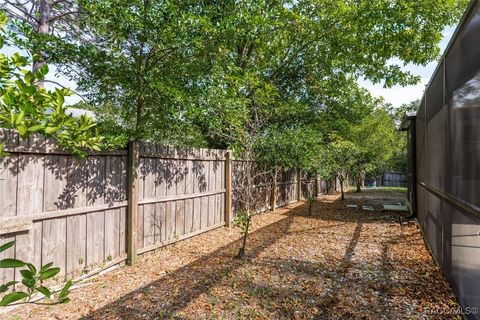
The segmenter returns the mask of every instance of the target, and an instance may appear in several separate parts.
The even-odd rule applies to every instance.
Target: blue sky
[[[375,85],[368,81],[359,81],[360,85],[368,89],[373,96],[378,97],[382,96],[388,102],[395,106],[399,106],[403,103],[407,103],[413,100],[420,98],[423,94],[424,89],[436,67],[438,61],[434,61],[425,66],[418,66],[411,64],[406,65],[403,69],[410,71],[414,74],[420,76],[421,80],[419,84],[412,86],[403,87],[399,86],[395,86],[387,89],[380,84],[375,84]],[[75,83],[70,81],[64,77],[56,74],[54,67],[50,67],[50,72],[47,78],[53,80],[73,89],[76,87]],[[454,27],[447,27],[443,33],[444,37],[440,44],[441,52],[443,52],[447,45],[455,29]],[[70,104],[80,101],[80,97],[74,95],[66,98],[66,103]],[[1,53],[13,54],[17,49],[6,46],[0,50]],[[55,85],[47,83],[46,88],[53,89]]]
[[[422,97],[425,87],[428,83],[439,61],[434,61],[425,66],[418,66],[411,64],[405,65],[404,70],[412,71],[412,73],[421,77],[421,81],[417,85],[404,87],[396,86],[387,89],[383,88],[381,84],[377,84],[375,85],[368,81],[359,81],[360,84],[369,90],[372,95],[378,97],[383,96],[385,100],[395,106],[399,106],[403,103],[407,103],[414,100]],[[455,27],[447,27],[443,33],[443,38],[440,44],[441,52],[443,53],[455,30]]]

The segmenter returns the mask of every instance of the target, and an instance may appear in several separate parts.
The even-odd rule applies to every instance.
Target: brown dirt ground
[[[235,259],[240,243],[239,228],[221,228],[164,248],[144,257],[134,267],[122,267],[110,273],[83,282],[84,286],[71,292],[71,303],[51,306],[30,305],[15,309],[6,314],[0,314],[0,319],[248,319],[442,319],[451,319],[452,315],[437,315],[432,312],[436,308],[457,308],[458,304],[443,276],[433,261],[416,226],[412,224],[405,227],[402,235],[398,222],[398,213],[349,211],[344,208],[347,203],[378,204],[378,199],[385,201],[396,201],[405,195],[401,192],[368,190],[360,195],[349,193],[343,203],[337,195],[322,196],[316,204],[313,216],[309,216],[305,204],[294,205],[254,217],[245,260]]]

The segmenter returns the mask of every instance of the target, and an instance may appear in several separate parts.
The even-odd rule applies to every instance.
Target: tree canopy
[[[102,130],[107,134],[123,137],[122,141],[141,138],[167,143],[234,149],[237,154],[253,154],[260,160],[275,166],[298,166],[318,169],[318,154],[326,154],[333,141],[347,141],[355,145],[354,152],[363,164],[354,166],[363,173],[374,170],[368,162],[383,163],[392,150],[378,151],[391,143],[392,119],[383,109],[382,103],[357,84],[357,80],[366,79],[387,86],[416,84],[420,78],[401,68],[404,63],[424,65],[438,57],[443,27],[456,21],[466,6],[466,0],[438,1],[389,0],[367,1],[322,0],[280,1],[249,0],[245,1],[76,0],[71,8],[57,7],[56,15],[63,9],[76,30],[63,37],[55,31],[44,37],[42,48],[46,60],[59,66],[63,74],[75,80],[87,99],[88,107],[97,113]],[[33,38],[28,25],[24,24],[15,40]],[[18,11],[13,17],[17,24],[23,23]],[[390,137],[386,140],[376,139],[380,134]]]

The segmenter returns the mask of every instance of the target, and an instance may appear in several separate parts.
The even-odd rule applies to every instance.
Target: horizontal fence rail
[[[133,263],[138,255],[225,225],[230,226],[235,215],[246,206],[243,189],[247,186],[248,177],[252,178],[251,187],[255,189],[254,198],[250,203],[251,208],[257,212],[274,209],[326,191],[326,183],[293,169],[273,172],[260,168],[254,161],[234,160],[230,151],[210,149],[189,148],[161,145],[148,142],[131,142],[128,149],[89,153],[87,157],[79,159],[64,151],[54,142],[35,135],[26,140],[21,140],[15,132],[0,128],[0,137],[9,155],[0,160],[0,232],[1,244],[16,239],[15,246],[0,254],[0,258],[14,257],[39,265],[51,262],[62,269],[57,281],[69,278],[81,278],[105,268],[125,261]],[[0,283],[20,279],[18,270],[0,269]]]

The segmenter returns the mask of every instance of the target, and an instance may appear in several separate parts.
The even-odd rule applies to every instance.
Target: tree
[[[384,106],[380,103],[362,122],[352,127],[348,136],[354,147],[354,156],[351,162],[349,171],[356,184],[356,191],[360,193],[363,180],[369,174],[375,174],[384,169],[386,164],[392,157],[398,146],[396,143],[398,135],[394,121]]]
[[[51,45],[49,41],[63,38],[67,38],[74,34],[78,36],[76,25],[80,10],[75,0],[5,0],[2,6],[8,17],[13,21],[12,25],[14,32],[17,36],[12,38],[15,45],[27,49],[34,60],[32,66],[32,72],[34,73],[40,69],[51,60],[52,50],[59,49]],[[38,79],[37,85],[42,88],[44,79]],[[59,45],[59,40],[54,42]]]
[[[0,127],[16,130],[23,140],[32,134],[37,133],[49,138],[54,138],[67,150],[77,155],[83,155],[86,149],[100,150],[104,138],[94,129],[96,125],[92,119],[83,115],[78,118],[74,118],[69,114],[64,105],[64,96],[69,94],[68,89],[57,89],[53,92],[35,86],[36,81],[43,78],[48,72],[47,64],[35,72],[24,70],[30,64],[27,58],[16,53],[11,56],[0,54],[0,100]],[[3,28],[7,21],[6,16],[0,11],[0,49],[3,45],[4,41]],[[0,151],[3,155],[4,144],[0,142]]]
[[[357,90],[356,80],[361,77],[388,85],[417,83],[419,78],[401,69],[401,63],[425,64],[438,57],[438,45],[443,27],[455,21],[466,6],[466,0],[438,2],[434,1],[397,1],[381,0],[373,2],[316,1],[312,0],[267,2],[255,0],[243,1],[196,1],[166,2],[158,0],[115,1],[111,0],[77,1],[73,6],[81,12],[80,19],[72,19],[76,32],[66,38],[69,55],[58,58],[53,45],[41,47],[49,57],[57,56],[63,72],[77,81],[99,113],[114,108],[121,120],[117,127],[131,137],[143,137],[159,141],[211,146],[239,146],[240,134],[224,134],[232,128],[238,129],[245,125],[248,117],[262,117],[267,114],[268,121],[281,121],[281,113],[294,114],[293,110],[304,110],[315,116],[300,120],[300,124],[316,122],[318,113],[336,113],[344,107],[339,101],[343,95],[354,95]],[[27,33],[25,37],[30,41],[35,36]],[[390,63],[396,58],[398,65]],[[83,41],[85,33],[89,41]]]

